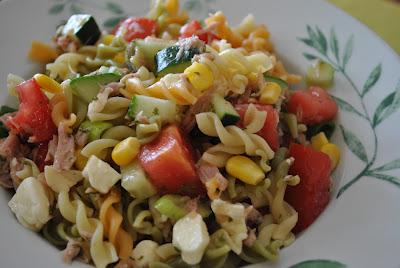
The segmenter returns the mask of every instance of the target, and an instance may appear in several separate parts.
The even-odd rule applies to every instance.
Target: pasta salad
[[[340,161],[340,149],[329,140],[335,126],[334,121],[338,111],[336,103],[327,90],[333,83],[334,70],[329,64],[320,61],[309,67],[305,80],[308,85],[306,89],[294,90],[295,85],[301,83],[302,77],[288,72],[275,53],[267,27],[256,23],[253,16],[248,14],[237,27],[231,27],[221,11],[211,14],[203,21],[189,19],[186,10],[180,10],[177,0],[156,0],[146,17],[127,17],[110,32],[101,31],[94,17],[88,14],[75,14],[56,30],[52,45],[33,40],[29,58],[45,65],[45,71],[26,80],[10,73],[7,80],[9,94],[19,100],[18,109],[1,106],[0,141],[1,185],[14,193],[8,205],[21,225],[38,233],[62,251],[63,260],[68,263],[76,259],[101,267],[236,267],[259,262],[277,260],[281,249],[293,243],[296,235],[313,223],[330,201],[331,173]]]

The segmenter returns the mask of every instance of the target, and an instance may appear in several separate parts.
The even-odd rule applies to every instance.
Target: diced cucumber
[[[182,73],[185,69],[191,65],[191,60],[195,55],[200,53],[199,49],[195,48],[191,48],[187,50],[184,50],[178,54],[181,49],[182,48],[176,45],[174,46],[168,47],[158,52],[155,56],[155,71],[158,77],[161,77],[169,73]]]
[[[74,94],[87,103],[91,102],[97,95],[99,93],[101,86],[105,85],[109,83],[119,81],[122,75],[118,70],[110,68],[106,70],[101,68],[95,74],[91,74],[76,78],[72,79],[70,83],[70,86]]]
[[[89,142],[99,139],[104,131],[112,127],[114,125],[108,122],[102,122],[100,121],[96,122],[86,121],[82,123],[80,127],[80,130],[88,133],[89,135]]]
[[[155,64],[155,56],[157,52],[165,48],[173,45],[173,41],[156,38],[148,37],[144,39],[138,39],[132,42],[131,48],[127,50],[129,60],[132,56],[134,57],[133,64],[134,69],[139,69],[142,65],[146,66],[149,70],[153,71]]]
[[[335,123],[332,121],[327,121],[329,122],[325,122],[318,124],[310,126],[307,126],[307,133],[306,131],[307,137],[309,137],[310,138],[315,135],[321,132],[324,132],[327,138],[330,139],[334,132],[336,127]]]
[[[147,96],[139,95],[134,95],[132,99],[131,103],[129,107],[128,114],[131,118],[135,118],[140,111],[145,116],[149,118],[156,115],[160,116],[162,123],[171,123],[175,121],[176,113],[176,105],[174,101],[161,99]]]
[[[176,221],[180,219],[185,216],[188,212],[184,207],[185,202],[188,199],[184,197],[179,195],[173,195],[167,194],[169,195],[165,195],[160,198],[155,202],[154,206],[162,215],[166,215],[169,218]]]
[[[240,116],[231,103],[225,100],[222,96],[218,94],[214,94],[212,97],[212,107],[215,112],[221,121],[223,125],[233,125],[237,123],[240,119]]]
[[[324,88],[328,88],[332,86],[333,82],[335,69],[329,64],[323,61],[318,60],[317,62],[308,68],[306,77],[306,81],[308,85],[313,86],[320,86]]]
[[[87,14],[75,14],[70,17],[67,22],[64,26],[62,32],[63,35],[66,35],[78,40],[84,45],[92,45],[96,43],[100,37],[101,33],[99,28],[96,22],[92,16]]]
[[[278,84],[281,88],[283,90],[289,89],[288,88],[288,83],[285,81],[277,77],[268,75],[264,75],[264,78],[266,82],[274,82]]]
[[[161,197],[154,203],[154,207],[162,214],[167,216],[169,218],[176,221],[184,217],[184,216],[190,212],[185,208],[185,204],[190,200],[187,196],[168,194]],[[197,208],[197,212],[204,218],[209,217],[212,212],[210,208],[204,204],[199,203]]]
[[[125,190],[129,192],[132,197],[139,199],[145,199],[150,197],[156,194],[156,190],[147,177],[144,171],[137,161],[135,161],[130,164],[126,166],[121,167],[121,172],[122,178],[121,185]]]

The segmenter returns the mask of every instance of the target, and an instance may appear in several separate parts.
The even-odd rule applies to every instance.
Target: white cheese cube
[[[210,240],[206,225],[203,220],[200,214],[192,212],[187,215],[176,222],[173,228],[173,245],[180,249],[182,258],[185,262],[191,265],[198,264],[201,260],[204,253],[208,245]]]
[[[9,202],[8,204],[11,209],[16,216],[19,222],[25,227],[34,231],[39,231],[43,226],[50,218],[49,211],[50,203],[46,194],[44,187],[38,180],[33,177],[28,177],[22,181],[15,194]]]
[[[89,180],[91,186],[99,192],[104,194],[108,192],[115,183],[121,179],[121,175],[116,171],[107,163],[103,161],[94,155],[92,155],[89,159],[83,171],[82,170],[82,175]]]

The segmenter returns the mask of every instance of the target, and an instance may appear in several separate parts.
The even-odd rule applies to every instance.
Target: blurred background
[[[348,13],[368,26],[372,30],[376,32],[383,39],[400,55],[400,0],[328,0],[330,2]]]

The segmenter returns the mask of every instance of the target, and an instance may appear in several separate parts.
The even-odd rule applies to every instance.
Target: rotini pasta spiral
[[[58,78],[62,80],[64,80],[68,78],[70,78],[76,75],[78,70],[78,65],[84,62],[86,58],[82,55],[77,53],[71,53],[73,52],[69,53],[65,53],[61,55],[52,63],[46,65],[46,68],[49,72],[51,77],[55,79]]]
[[[84,147],[82,148],[81,153],[82,155],[86,157],[90,157],[92,155],[99,156],[97,157],[105,156],[101,153],[106,149],[111,148],[118,144],[120,140],[110,139],[99,139],[93,141],[89,143]]]
[[[102,223],[104,227],[104,231],[109,240],[115,247],[117,251],[118,255],[121,259],[126,259],[130,256],[133,246],[133,242],[132,238],[129,233],[124,230],[121,225],[123,220],[122,216],[113,206],[113,204],[120,202],[120,196],[115,190],[111,191],[101,205],[100,210],[99,218]]]
[[[240,154],[245,153],[250,156],[261,156],[260,165],[266,173],[271,168],[267,165],[267,161],[273,158],[274,153],[264,139],[256,134],[253,134],[241,129],[236,126],[230,126],[224,127],[218,117],[215,113],[208,112],[206,113],[201,113],[196,115],[196,121],[200,131],[209,136],[215,137],[219,137],[222,143],[208,149],[203,156],[205,161],[209,161],[212,159],[218,162],[217,167],[223,167],[226,163],[228,156],[234,154]]]
[[[69,193],[66,191],[61,191],[58,196],[58,207],[62,216],[71,223],[75,223],[80,236],[87,240],[90,240],[90,250],[91,256],[97,268],[98,267],[106,267],[110,263],[117,261],[118,257],[114,246],[112,243],[103,241],[104,228],[102,223],[97,219],[89,217],[91,209],[87,208],[83,202],[78,199],[71,201],[69,197]]]
[[[191,86],[186,79],[184,75],[180,74],[168,74],[159,81],[145,89],[144,94],[164,99],[172,100],[181,105],[187,105],[194,104],[197,99],[196,92],[193,90],[191,90]]]
[[[69,196],[69,192],[65,191],[61,191],[58,195],[58,199],[57,204],[61,214],[65,219],[72,223],[76,224],[79,234],[86,239],[91,238],[97,226],[96,219],[92,218],[89,218],[92,212],[91,208],[86,207],[84,203],[80,199],[76,199],[71,201]]]
[[[245,222],[245,209],[243,205],[238,203],[234,204],[218,199],[212,201],[211,207],[216,217],[217,222],[219,223],[222,228],[228,235],[225,239],[231,248],[236,254],[240,254],[242,250],[242,241],[247,238],[247,228]]]
[[[114,126],[108,129],[103,133],[102,138],[105,139],[109,139],[118,140],[120,141],[126,139],[124,138],[132,137],[136,136],[136,131],[132,128],[127,126],[121,125],[117,125],[119,126]]]
[[[129,223],[133,230],[139,234],[148,235],[152,236],[153,240],[159,243],[161,243],[163,239],[162,233],[160,229],[154,223],[154,218],[152,212],[149,210],[140,208],[142,207],[139,206],[147,200],[143,200],[135,199],[129,205],[127,209],[127,218]]]
[[[31,160],[27,158],[17,159],[18,158],[13,158],[10,163],[11,167],[15,166],[16,167],[18,166],[22,167],[15,171],[15,174],[11,174],[11,175],[16,177],[12,179],[20,182],[29,177],[34,177],[36,178],[38,176],[40,172],[36,164]]]
[[[91,122],[100,121],[106,121],[116,119],[125,116],[129,106],[130,100],[126,98],[122,97],[113,97],[109,98],[109,95],[112,93],[113,89],[109,87],[107,87],[98,94],[96,99],[91,102],[88,107],[88,111],[87,115]]]
[[[256,133],[262,129],[264,125],[265,121],[267,117],[267,112],[263,111],[259,111],[254,104],[249,104],[249,105],[246,111],[243,122],[245,127],[245,130],[249,133]]]
[[[68,130],[70,132],[73,130],[71,129],[76,122],[77,118],[75,114],[69,112],[68,104],[66,96],[63,94],[56,94],[51,98],[50,102],[51,110],[52,108],[51,115],[52,119],[55,125],[58,126],[62,123]]]

